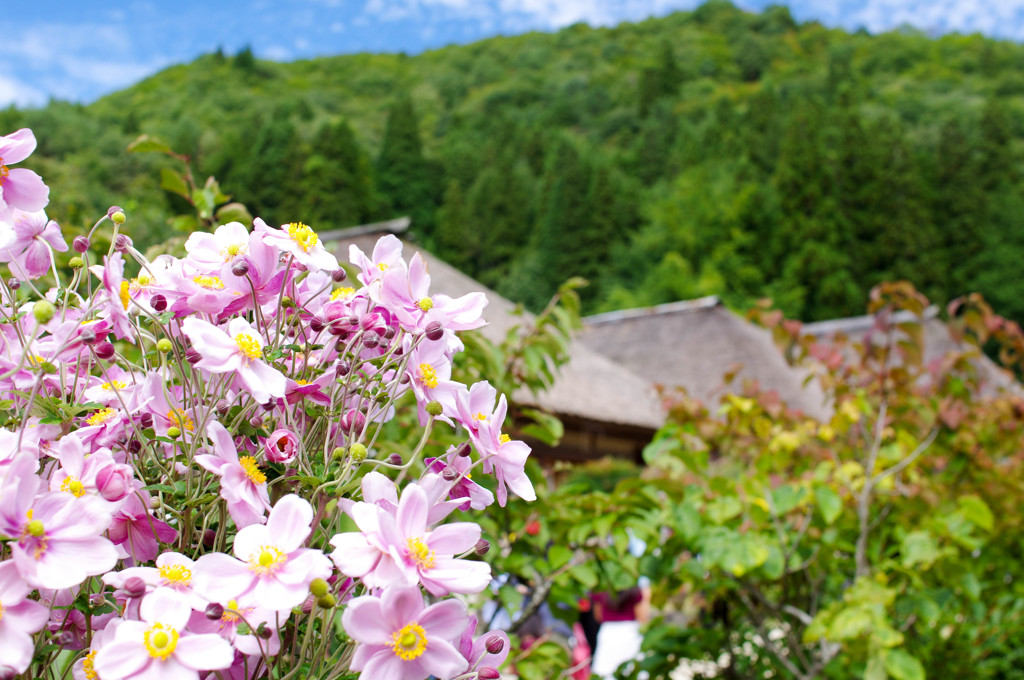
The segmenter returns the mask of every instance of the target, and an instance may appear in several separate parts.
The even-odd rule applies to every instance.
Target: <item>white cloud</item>
[[[260,47],[259,52],[261,57],[273,61],[288,61],[292,59],[292,52],[288,49],[279,45],[274,45],[266,47]]]
[[[48,99],[43,91],[17,80],[0,75],[0,106],[5,107],[12,104],[21,107],[31,107],[44,105]]]

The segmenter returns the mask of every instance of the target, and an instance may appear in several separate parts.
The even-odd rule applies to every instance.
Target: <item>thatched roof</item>
[[[1006,389],[1021,393],[1021,386],[1010,373],[996,364],[975,346],[955,339],[947,326],[938,316],[938,307],[930,306],[921,318],[907,311],[896,312],[889,320],[891,324],[921,323],[923,327],[923,339],[924,353],[922,359],[925,366],[940,366],[943,359],[951,353],[965,353],[976,371],[980,393],[987,396]],[[856,343],[873,342],[881,344],[886,341],[884,334],[879,328],[875,316],[867,315],[809,323],[802,326],[801,334],[814,336],[818,340],[827,341],[843,336]],[[898,355],[894,352],[893,360],[898,362]]]
[[[824,394],[814,381],[805,384],[806,372],[791,367],[784,359],[768,331],[754,325],[725,308],[715,296],[695,300],[596,315],[584,319],[585,329],[580,339],[585,344],[654,383],[666,387],[683,387],[691,397],[713,408],[726,393],[738,391],[745,381],[756,381],[761,390],[774,390],[787,405],[812,417],[825,418],[829,413]],[[733,385],[726,385],[723,376],[732,371],[737,371]]]
[[[656,392],[646,380],[577,341],[570,344],[570,359],[561,369],[558,378],[550,388],[535,397],[526,389],[511,396],[518,404],[537,406],[561,416],[567,416],[576,420],[617,425],[652,433],[664,423],[664,413]],[[484,292],[489,301],[483,316],[489,323],[479,330],[489,341],[500,342],[513,327],[532,321],[534,317],[515,304],[416,245],[403,241],[406,259],[418,250],[426,262],[431,278],[431,290],[455,297],[476,291]],[[322,240],[344,261],[348,261],[349,244],[355,244],[369,255],[378,238],[388,233],[402,234],[409,224],[405,219],[320,234]]]

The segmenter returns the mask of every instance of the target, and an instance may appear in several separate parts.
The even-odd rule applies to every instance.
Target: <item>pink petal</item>
[[[309,503],[295,494],[290,494],[280,499],[271,512],[267,524],[269,535],[272,542],[286,553],[292,552],[301,546],[311,531],[311,525],[314,515],[313,510]]]
[[[398,530],[406,537],[413,537],[422,535],[425,531],[428,511],[428,502],[425,492],[416,484],[411,484],[404,489],[398,508],[397,517]]]
[[[418,616],[417,621],[427,632],[433,643],[433,638],[438,637],[449,640],[458,638],[466,627],[468,616],[464,605],[458,600],[450,599],[433,604],[422,611]]]
[[[451,678],[457,675],[466,668],[466,660],[450,643],[437,637],[438,633],[428,630],[428,644],[422,656],[417,659],[421,666],[431,674],[443,678]],[[464,618],[461,625],[465,627],[466,620]],[[457,631],[453,637],[457,637],[461,631]]]
[[[8,206],[31,212],[42,210],[48,203],[49,188],[45,184],[40,176],[33,171],[22,168],[10,169],[8,176],[0,188],[3,200]]]
[[[418,587],[393,587],[385,590],[381,599],[381,606],[387,622],[392,626],[393,630],[397,630],[411,621],[416,621],[423,610],[423,598]]]
[[[375,568],[381,557],[381,552],[369,544],[361,534],[353,532],[334,535],[330,542],[336,549],[330,556],[331,559],[340,571],[346,575],[360,579]]]
[[[438,527],[430,533],[427,542],[430,548],[440,554],[455,554],[464,552],[475,546],[481,535],[481,527],[473,522],[458,522]]]
[[[343,625],[345,630],[353,639],[363,644],[386,644],[392,641],[392,635],[396,631],[385,623],[381,606],[381,600],[371,596],[362,596],[351,600],[343,612]]]
[[[143,647],[135,642],[123,641],[115,641],[104,646],[98,651],[94,660],[94,669],[100,677],[121,678],[129,677],[141,671],[149,662],[151,658]]]
[[[150,623],[160,622],[178,630],[183,629],[186,625],[192,609],[182,595],[169,588],[159,588],[144,598],[139,610],[141,618]]]
[[[6,166],[23,161],[36,150],[37,142],[32,130],[28,128],[23,128],[0,138],[0,159]]]
[[[202,634],[198,635],[181,636],[175,649],[174,656],[181,664],[193,670],[216,670],[228,668],[234,662],[234,651],[229,643],[218,635],[212,634]]]

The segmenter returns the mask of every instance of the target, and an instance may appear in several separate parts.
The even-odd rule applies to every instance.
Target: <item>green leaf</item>
[[[593,589],[597,587],[599,582],[598,577],[593,567],[587,563],[583,563],[572,568],[570,574],[585,587],[589,589]]]
[[[253,219],[246,206],[238,202],[232,202],[220,207],[216,212],[216,221],[220,224],[225,224],[231,222],[239,222],[243,224],[251,224]]]
[[[564,428],[560,419],[553,415],[536,409],[524,408],[521,412],[534,422],[521,428],[521,433],[535,438],[550,446],[556,446],[564,434]]]
[[[549,551],[548,556],[548,561],[552,570],[556,570],[568,563],[572,556],[572,551],[567,547],[560,545],[553,545]]]
[[[925,680],[926,676],[924,668],[920,661],[903,649],[891,649],[885,651],[882,656],[885,670],[894,680]]]
[[[741,502],[737,496],[724,496],[714,499],[706,508],[706,514],[713,523],[720,525],[742,513],[743,507]]]
[[[958,503],[965,517],[975,525],[987,531],[992,531],[994,524],[994,518],[992,512],[982,499],[977,496],[970,495],[958,498]]]
[[[143,133],[127,146],[127,151],[132,153],[149,152],[155,152],[169,154],[173,153],[171,147],[158,138]]]
[[[920,530],[909,533],[904,537],[901,548],[902,562],[903,566],[908,569],[919,565],[930,567],[941,555],[940,548],[930,533],[926,531]]]
[[[831,640],[847,640],[857,638],[871,631],[873,620],[869,609],[861,606],[855,606],[841,610],[835,617],[829,626],[827,637]]]
[[[772,499],[777,515],[782,516],[797,508],[804,499],[806,493],[805,489],[786,484],[773,489],[771,492]]]
[[[176,194],[190,200],[190,193],[188,185],[180,173],[167,168],[161,168],[161,178],[160,187],[165,190]]]
[[[817,486],[814,491],[815,499],[819,510],[827,525],[831,525],[837,520],[842,511],[843,505],[842,500],[836,492],[827,486]]]
[[[872,654],[867,663],[864,676],[864,680],[887,680],[888,676],[884,667],[884,661],[880,654]]]

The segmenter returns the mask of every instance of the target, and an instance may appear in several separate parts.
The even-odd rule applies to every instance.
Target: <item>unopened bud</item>
[[[108,360],[114,357],[115,353],[114,345],[108,341],[102,341],[95,344],[94,349],[96,355],[101,359]]]
[[[178,438],[181,434],[181,430],[176,426],[172,426],[167,429],[167,436],[172,439]]]
[[[212,548],[216,540],[216,532],[212,529],[206,529],[203,533],[202,539],[202,543],[204,547]]]
[[[477,676],[480,680],[497,680],[501,678],[499,671],[492,667],[485,666],[478,669]]]
[[[210,620],[220,620],[224,613],[224,607],[218,603],[209,603],[205,609],[205,616]]]
[[[326,323],[320,318],[314,315],[310,320],[309,325],[311,330],[315,333],[319,333],[323,331],[326,327]]]
[[[119,206],[114,205],[109,208],[107,214],[108,218],[116,224],[123,224],[126,220],[126,216],[123,209]]]
[[[10,278],[8,281],[8,286],[10,290],[14,291],[18,290],[21,286],[21,281],[15,278]]]
[[[123,252],[129,248],[133,243],[131,238],[124,234],[118,234],[115,240],[114,247],[115,251]]]
[[[396,329],[390,326],[385,329],[383,336],[384,338],[389,340],[394,338],[396,334]]]
[[[409,384],[407,383],[411,382],[411,378],[409,374],[407,373],[403,373],[399,378],[399,383],[404,385],[405,384]]]
[[[441,415],[443,411],[443,408],[440,402],[436,401],[430,401],[425,405],[425,409],[426,413],[433,417],[437,417]]]
[[[428,340],[435,341],[440,340],[444,335],[444,330],[440,323],[436,321],[429,322],[425,329],[425,334]]]
[[[339,363],[335,368],[335,372],[338,377],[345,377],[351,371],[348,365],[343,363]]]
[[[215,405],[215,409],[219,416],[223,416],[227,414],[230,408],[229,403],[224,399],[219,399]]]
[[[379,336],[375,334],[371,333],[367,333],[363,335],[362,341],[364,346],[371,349],[377,347],[379,344]]]
[[[73,240],[73,249],[79,253],[84,253],[88,251],[91,244],[89,238],[83,235],[78,235]]]
[[[366,446],[360,443],[354,443],[349,448],[349,454],[353,461],[358,462],[365,460],[367,453]]]
[[[185,353],[185,358],[187,362],[193,365],[199,363],[202,359],[201,354],[194,348],[189,348]]]
[[[339,462],[343,460],[346,456],[346,450],[342,447],[335,447],[332,452],[332,459]]]
[[[103,606],[106,602],[105,596],[101,593],[95,593],[89,596],[89,603],[91,607],[99,607]]]
[[[170,340],[166,338],[162,338],[157,342],[156,347],[159,352],[164,353],[170,352],[173,346]]]
[[[262,416],[253,416],[249,422],[251,426],[258,429],[263,427],[263,420]]]
[[[442,478],[446,481],[451,482],[456,480],[459,476],[459,472],[451,467],[446,467],[442,472]]]
[[[150,304],[154,310],[158,313],[163,312],[167,307],[167,301],[164,295],[158,293],[153,295],[150,299]]]
[[[504,642],[502,638],[496,635],[493,635],[488,638],[485,644],[486,649],[489,654],[499,654],[504,648]]]
[[[154,419],[152,414],[148,412],[144,412],[139,415],[138,420],[139,424],[142,429],[147,429],[153,426]]]
[[[91,329],[84,329],[79,333],[79,337],[82,342],[87,345],[90,345],[96,342],[97,337],[95,332]]]
[[[268,640],[273,636],[273,631],[265,622],[261,622],[257,629],[256,634],[259,638],[264,640]]]
[[[331,277],[334,282],[339,283],[343,282],[347,278],[347,274],[346,270],[342,268],[338,268],[332,272]]]
[[[261,403],[261,407],[266,411],[273,411],[276,407],[276,401],[272,400],[262,404]]]
[[[248,273],[250,268],[248,262],[244,260],[239,260],[233,264],[231,270],[233,275],[237,277],[245,277]]]
[[[139,598],[146,594],[146,584],[140,577],[131,577],[125,580],[123,589],[128,596],[132,598]]]
[[[133,438],[127,442],[127,447],[128,452],[134,455],[139,453],[142,449],[142,443],[138,440]]]
[[[76,270],[81,269],[84,265],[84,261],[79,257],[75,256],[70,259],[68,264],[70,268]]]
[[[474,545],[474,551],[476,555],[482,556],[487,554],[490,548],[490,543],[485,539],[481,539]]]
[[[163,504],[160,498],[156,496],[152,496],[148,502],[148,507],[151,509],[156,510],[162,507]]]
[[[461,442],[456,449],[456,455],[463,457],[469,457],[471,450],[471,445],[467,442]]]
[[[389,463],[393,465],[401,465],[403,461],[402,456],[397,453],[392,453],[388,458]]]
[[[317,598],[316,602],[319,607],[326,609],[333,608],[336,604],[336,600],[334,596],[328,593],[327,595]]]
[[[329,585],[325,579],[319,578],[315,578],[310,582],[309,589],[311,594],[318,598],[326,596],[329,592]]]
[[[52,320],[55,314],[55,306],[50,302],[46,300],[39,300],[33,307],[33,315],[38,324],[44,324]]]
[[[75,634],[68,630],[62,630],[54,633],[53,636],[53,642],[57,645],[63,647],[69,646],[75,643]]]
[[[294,301],[288,296],[284,296],[281,298],[280,307],[283,309],[287,309],[294,308],[296,305]]]

